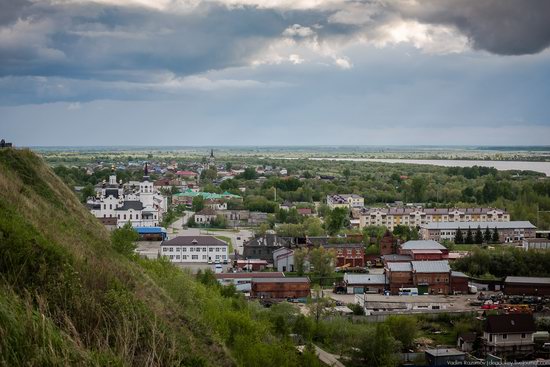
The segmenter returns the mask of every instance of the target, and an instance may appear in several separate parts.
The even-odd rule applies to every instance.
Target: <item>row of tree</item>
[[[497,227],[491,232],[488,226],[483,233],[479,225],[474,233],[469,226],[465,236],[460,228],[457,229],[454,240],[454,244],[472,244],[495,243],[499,243],[500,239]]]

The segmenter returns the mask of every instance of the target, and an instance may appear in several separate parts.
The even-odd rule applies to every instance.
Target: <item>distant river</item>
[[[407,159],[381,159],[359,158],[308,158],[312,160],[354,161],[377,162],[393,163],[416,164],[421,164],[448,167],[469,167],[476,166],[493,167],[499,170],[529,170],[543,173],[550,177],[550,162],[509,161],[496,161],[474,160],[429,160]]]

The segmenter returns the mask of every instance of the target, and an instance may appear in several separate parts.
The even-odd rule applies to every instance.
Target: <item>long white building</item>
[[[360,229],[370,225],[381,226],[385,226],[392,231],[398,225],[410,227],[420,227],[429,223],[444,222],[510,222],[510,215],[505,210],[496,208],[426,208],[419,207],[415,208],[364,208],[358,213]],[[471,224],[472,227],[477,225]]]
[[[219,261],[222,262],[229,260],[229,248],[228,244],[212,236],[179,236],[161,243],[161,255],[169,258],[173,262],[184,262],[203,263]]]
[[[116,222],[117,227],[121,227],[130,221],[133,227],[154,226],[158,226],[162,217],[167,208],[167,200],[154,188],[153,184],[148,175],[147,163],[146,164],[142,181],[132,186],[134,188],[125,190],[122,181],[118,182],[114,170],[110,176],[108,184],[104,181],[96,197],[92,197],[87,200],[87,204],[90,209],[92,214],[101,220],[106,223],[111,223]]]

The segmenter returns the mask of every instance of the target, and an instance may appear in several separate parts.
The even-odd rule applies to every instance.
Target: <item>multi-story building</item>
[[[273,252],[278,249],[283,247],[288,248],[295,247],[297,242],[295,238],[291,237],[282,237],[275,234],[267,234],[262,236],[258,236],[243,244],[243,256],[248,259],[258,259],[265,260],[269,262],[273,262]]]
[[[342,244],[327,244],[322,246],[328,250],[334,250],[336,258],[336,262],[335,266],[340,267],[344,266],[359,267],[365,267],[364,254],[364,245],[360,243],[358,244],[353,244],[346,243]]]
[[[447,240],[454,241],[457,230],[461,230],[465,239],[469,227],[473,233],[479,227],[481,231],[485,231],[487,228],[492,232],[496,229],[499,235],[499,240],[501,243],[516,242],[521,242],[525,239],[531,238],[535,238],[536,234],[536,227],[528,221],[489,222],[486,221],[482,222],[434,222],[423,225],[420,231],[422,238],[437,241]]]
[[[364,208],[358,213],[359,219],[359,227],[363,228],[370,225],[385,226],[392,231],[398,225],[413,227],[419,227],[426,224],[434,222],[505,222],[510,221],[510,216],[505,210],[494,208],[424,208],[420,207],[412,208],[392,208]]]
[[[484,353],[495,355],[502,358],[511,359],[521,358],[531,355],[534,350],[534,340],[533,335],[536,330],[534,319],[532,314],[522,313],[508,314],[488,315],[484,327],[483,337]]]
[[[362,196],[355,194],[336,194],[334,195],[327,195],[327,204],[331,209],[338,208],[350,208],[348,209],[356,208],[360,208],[364,207],[364,199]]]
[[[169,258],[173,262],[181,262],[204,263],[218,261],[223,262],[229,260],[228,248],[228,244],[212,236],[179,236],[161,243],[161,255]]]
[[[447,260],[429,261],[430,260],[404,262],[385,262],[385,272],[389,289],[392,294],[398,294],[402,288],[417,288],[419,294],[440,294],[463,293],[467,290],[467,284],[468,278],[462,273],[456,272],[452,272]]]
[[[104,222],[116,220],[116,225],[120,227],[129,222],[135,227],[152,226],[158,226],[163,214],[167,209],[167,201],[154,186],[148,175],[148,169],[146,163],[142,182],[137,182],[125,191],[122,181],[118,182],[113,167],[108,184],[104,181],[94,197],[87,198],[87,204],[92,214]]]

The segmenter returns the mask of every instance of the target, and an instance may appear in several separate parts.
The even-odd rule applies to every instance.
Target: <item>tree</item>
[[[294,265],[295,269],[294,269],[301,277],[304,273],[304,268],[306,256],[307,254],[306,249],[300,248],[301,249],[296,249],[294,252]]]
[[[244,172],[238,175],[237,178],[241,178],[247,180],[252,180],[256,179],[257,175],[255,168],[251,167],[246,167],[248,168],[245,168]]]
[[[90,197],[95,196],[95,190],[93,186],[94,185],[88,184],[82,188],[81,193],[81,202],[86,203],[87,199]]]
[[[500,238],[497,228],[495,227],[493,232],[492,241],[494,243],[498,243],[500,242]]]
[[[399,343],[392,336],[389,327],[383,323],[378,323],[375,328],[368,328],[358,337],[356,354],[366,365],[374,367],[390,367],[397,366],[399,361],[398,355],[399,351]]]
[[[487,226],[484,232],[484,240],[486,243],[490,243],[492,238],[491,231],[490,231],[488,226]]]
[[[351,172],[349,168],[345,168],[343,171],[343,176],[347,179],[345,180],[349,180],[350,176],[351,176]]]
[[[194,197],[192,201],[192,209],[194,212],[198,212],[204,209],[204,198],[200,195],[198,195]]]
[[[454,243],[456,244],[460,244],[464,243],[464,239],[463,237],[462,230],[459,228],[458,227],[455,236]]]
[[[422,202],[424,198],[426,190],[426,180],[422,177],[418,176],[414,176],[412,180],[411,187],[412,194],[413,198],[416,202]]]
[[[314,319],[317,326],[321,317],[326,313],[326,309],[330,306],[332,302],[329,298],[325,297],[319,285],[316,285],[314,291],[315,297],[309,297],[307,307],[308,305],[309,313]]]
[[[468,228],[465,240],[465,244],[473,244],[474,242],[474,240],[472,232],[470,227],[468,227]]]
[[[309,259],[310,263],[313,267],[315,273],[321,277],[327,276],[334,272],[334,265],[336,258],[334,251],[325,249],[321,246],[313,249],[309,253]]]
[[[226,162],[225,166],[225,170],[227,171],[231,171],[232,167],[232,162]]]
[[[480,228],[480,226],[478,226],[475,233],[475,243],[478,244],[482,244],[483,242],[483,234]]]
[[[118,252],[126,256],[130,256],[134,254],[134,252],[137,247],[135,243],[139,238],[137,231],[133,228],[130,222],[127,222],[123,227],[115,229],[111,234],[111,240],[113,248]]]
[[[409,316],[397,315],[389,316],[385,323],[387,324],[394,338],[401,342],[403,348],[409,348],[413,346],[413,342],[416,336],[418,328],[416,318]]]
[[[319,219],[315,217],[307,217],[303,222],[304,230],[305,228],[306,235],[311,236],[321,236],[325,234],[325,232],[322,226],[320,219]]]
[[[193,214],[192,217],[191,215],[187,222],[187,226],[191,228],[196,226],[196,222],[194,216]]]
[[[332,235],[336,234],[343,228],[346,223],[348,219],[348,210],[345,208],[334,208],[330,213],[326,221],[326,228],[328,232]]]

